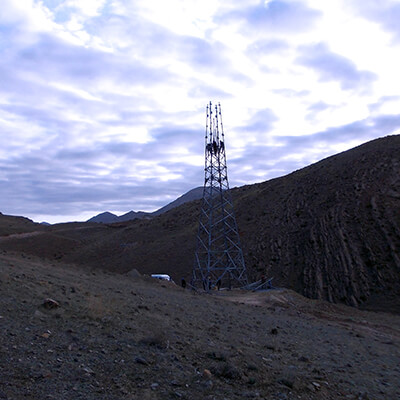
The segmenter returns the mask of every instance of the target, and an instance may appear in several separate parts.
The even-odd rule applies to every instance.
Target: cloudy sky
[[[23,215],[38,221],[56,222],[87,219],[105,210],[120,214],[133,210],[153,211],[203,183],[205,108],[208,101],[221,102],[225,130],[230,187],[263,181],[286,174],[326,157],[378,137],[400,133],[400,4],[399,0],[132,0],[0,0],[0,213]]]

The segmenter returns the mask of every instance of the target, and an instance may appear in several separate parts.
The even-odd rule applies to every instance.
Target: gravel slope
[[[99,271],[81,270],[77,266],[9,253],[0,255],[0,399],[108,399],[249,399],[400,399],[400,317],[388,314],[368,312],[309,299],[287,290],[264,293],[220,292],[212,296],[196,294],[173,285],[141,277],[131,277]],[[53,308],[45,308],[47,297],[59,303]]]

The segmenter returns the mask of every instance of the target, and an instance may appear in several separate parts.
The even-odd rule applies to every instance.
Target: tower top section
[[[218,144],[221,142],[224,142],[224,134],[222,120],[221,107],[220,103],[219,103],[213,107],[211,102],[211,100],[207,106],[207,111],[206,134],[206,142],[209,144],[215,142]]]

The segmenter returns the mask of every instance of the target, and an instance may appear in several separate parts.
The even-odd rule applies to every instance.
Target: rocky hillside
[[[289,287],[307,296],[374,309],[384,309],[400,313],[400,136],[391,136],[375,140],[351,150],[326,159],[286,176],[255,185],[246,186],[232,190],[248,270],[251,279],[257,279],[263,272],[274,279],[275,285]],[[122,272],[135,268],[143,273],[167,273],[177,280],[182,276],[190,278],[192,266],[200,201],[186,203],[150,220],[137,220],[115,224],[65,224],[47,227],[45,231],[28,237],[0,238],[0,248],[7,252],[28,253],[88,266]]]
[[[249,187],[240,188],[236,193],[237,211],[243,233],[243,241],[245,245],[247,265],[253,271],[266,271],[268,276],[275,276],[278,284],[286,285],[312,298],[323,298],[333,302],[345,302],[352,305],[383,306],[400,300],[400,136],[392,136],[376,140],[329,158],[284,177]]]

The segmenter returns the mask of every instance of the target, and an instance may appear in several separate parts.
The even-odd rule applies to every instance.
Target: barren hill
[[[309,400],[364,399],[399,399],[400,316],[377,313],[307,299],[289,290],[276,291],[268,293],[220,292],[215,296],[199,295],[171,284],[143,278],[77,268],[70,264],[33,257],[0,254],[0,400],[73,399],[98,400],[166,399],[296,399]]]
[[[0,236],[6,236],[16,234],[24,233],[37,230],[40,230],[44,227],[39,224],[34,222],[28,218],[15,216],[11,216],[3,215],[0,211]]]
[[[400,303],[400,136],[392,136],[376,140],[324,160],[284,177],[249,187],[240,188],[236,196],[238,213],[246,247],[247,263],[251,270],[266,270],[268,275],[275,276],[280,284],[288,286],[312,298],[323,298],[331,301],[371,307],[380,305],[384,308],[391,303]]]
[[[375,309],[387,309],[400,312],[400,250],[400,136],[391,136],[372,141],[356,148],[326,159],[286,176],[258,184],[232,189],[237,218],[250,277],[255,280],[262,273],[273,276],[275,284],[293,289],[311,298],[317,298]],[[0,238],[0,247],[6,251],[37,255],[88,266],[122,272],[135,268],[143,273],[168,273],[178,280],[182,276],[190,278],[192,265],[200,201],[184,204],[150,220],[137,220],[109,225],[87,224],[65,224],[47,227],[45,232],[27,237]]]

